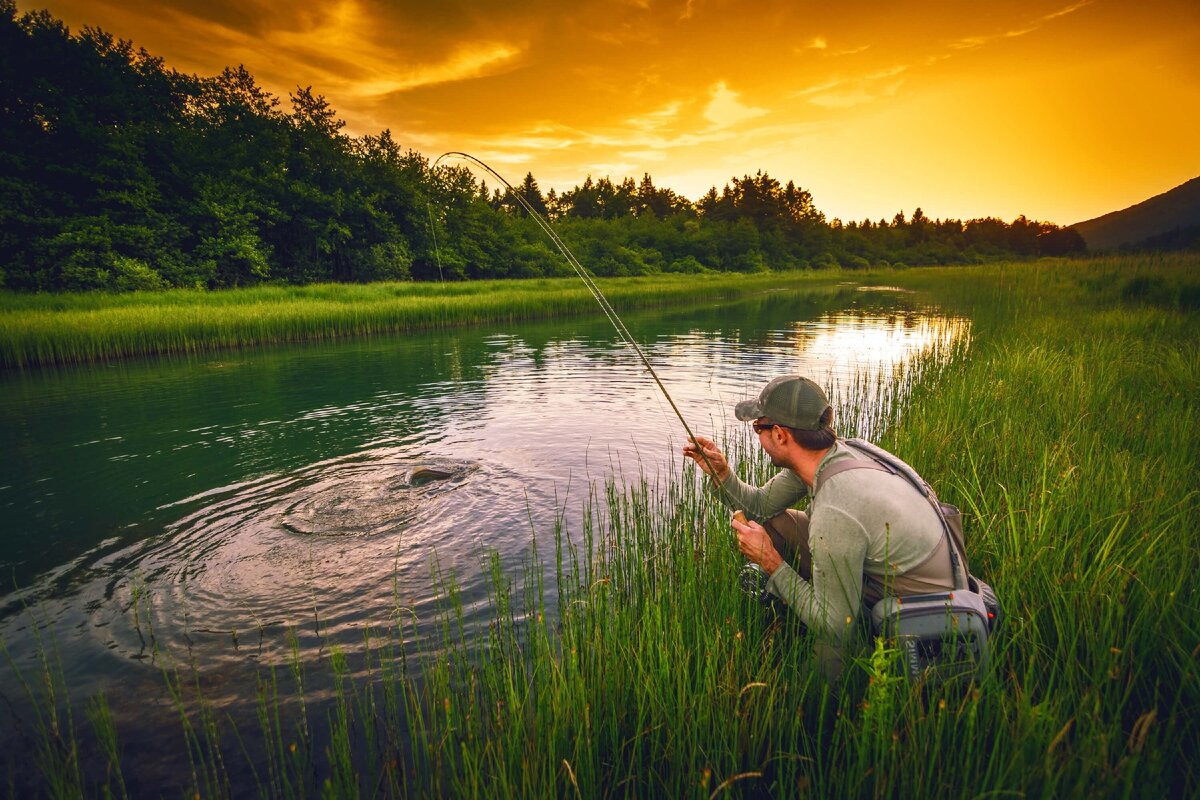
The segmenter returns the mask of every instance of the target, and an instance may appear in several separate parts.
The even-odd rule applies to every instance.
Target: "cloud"
[[[832,90],[848,82],[843,79],[833,79],[816,85],[805,88],[794,93],[793,97],[804,97],[814,95]]]
[[[625,121],[627,125],[637,130],[647,132],[660,130],[678,118],[683,103],[677,100],[668,103],[659,109],[637,117],[632,117]]]
[[[809,102],[815,105],[828,108],[847,108],[872,102],[876,97],[860,87],[840,92],[831,91],[822,93],[809,98]]]
[[[971,36],[961,38],[949,44],[950,48],[956,50],[965,50],[977,48],[998,37],[996,36]]]
[[[670,128],[687,104],[683,101],[672,101],[660,108],[609,127],[581,129],[553,122],[541,122],[493,136],[471,136],[465,142],[461,139],[456,147],[509,167],[536,165],[541,179],[547,170],[561,172],[562,180],[543,180],[543,186],[553,186],[563,191],[578,182],[583,172],[614,177],[635,176],[672,163],[683,154],[701,152],[707,146],[735,140],[746,141],[759,136],[770,127],[756,127],[750,131],[712,127],[671,132]]]
[[[1041,18],[1042,21],[1047,21],[1064,16],[1091,4],[1093,0],[1079,0],[1079,1],[1058,11],[1046,15]]]
[[[720,81],[710,89],[711,98],[703,113],[704,117],[711,123],[713,129],[720,129],[727,128],[769,113],[767,109],[748,106],[740,102],[738,93],[730,90],[724,81]]]
[[[638,169],[637,165],[632,163],[624,162],[597,162],[589,165],[588,170],[590,174],[614,176],[629,176]]]
[[[876,81],[894,77],[903,73],[909,68],[905,65],[894,65],[894,66],[871,73],[865,76],[864,80],[871,81]]]
[[[582,131],[560,125],[545,125],[495,137],[477,138],[478,143],[500,150],[560,151],[583,148],[606,149],[628,153],[638,152],[651,160],[660,160],[661,154],[672,150],[728,140],[739,134],[727,130],[710,130],[698,133],[685,133],[673,136],[664,136],[656,133],[632,131],[624,128],[611,129],[606,132],[592,130]]]
[[[796,54],[804,54],[808,51],[818,51],[822,57],[838,57],[858,54],[871,48],[871,44],[865,44],[855,47],[832,50],[827,38],[823,36],[816,36],[800,47],[794,48],[792,52]]]
[[[841,56],[852,55],[860,53],[870,49],[871,45],[870,44],[867,44],[856,47],[837,51],[831,54],[832,55]]]
[[[380,20],[359,0],[342,0],[319,13],[315,11],[300,30],[270,30],[259,35],[262,41],[249,43],[253,49],[265,45],[273,47],[277,58],[292,62],[294,72],[301,74],[305,67],[319,69],[322,84],[343,97],[370,98],[432,85],[476,78],[496,72],[513,64],[521,54],[522,48],[515,43],[484,39],[469,39],[437,45],[425,53],[413,52],[409,59],[398,59],[395,40],[381,35]]]
[[[224,65],[246,64],[264,87],[283,94],[297,85],[312,85],[316,92],[336,99],[368,100],[399,91],[492,75],[518,66],[528,47],[521,36],[477,28],[445,34],[430,28],[428,19],[398,28],[367,0],[343,0],[311,7],[274,8],[268,0],[248,0],[237,4],[216,0],[167,0],[149,14],[104,1],[97,5],[120,23],[137,25],[144,35],[181,52],[172,65],[213,75]]]
[[[512,152],[500,150],[496,150],[476,149],[473,155],[485,163],[490,164],[515,165],[522,165],[530,163],[533,157],[531,153],[527,152]]]
[[[1044,24],[1072,13],[1091,4],[1094,0],[1077,0],[1079,1],[1053,12],[1041,16],[1022,27],[1009,30],[1003,33],[970,36],[961,38],[949,44],[950,48],[956,50],[968,50],[977,48],[997,40],[1020,37],[1036,31]]]
[[[484,42],[460,45],[440,61],[404,69],[393,68],[383,75],[369,80],[347,82],[347,89],[350,94],[359,97],[374,97],[421,87],[485,76],[514,63],[521,54],[521,50],[512,44],[500,42]]]
[[[638,150],[627,151],[621,154],[622,156],[640,161],[649,161],[658,162],[665,161],[669,154],[666,150],[650,149]]]
[[[796,92],[794,96],[804,98],[814,105],[826,108],[847,108],[872,102],[882,97],[894,96],[904,80],[890,80],[902,74],[909,68],[905,65],[895,65],[859,77],[834,79]]]

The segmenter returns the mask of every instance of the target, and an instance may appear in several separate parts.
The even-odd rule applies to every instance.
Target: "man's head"
[[[755,429],[764,428],[769,431],[771,423],[787,428],[795,442],[807,450],[822,450],[832,446],[837,437],[832,427],[833,411],[823,390],[814,382],[806,378],[792,375],[775,378],[764,387],[758,398],[739,402],[735,408],[735,416],[742,421],[759,421]]]

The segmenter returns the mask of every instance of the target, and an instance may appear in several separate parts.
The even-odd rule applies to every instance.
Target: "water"
[[[360,649],[363,627],[386,628],[401,612],[416,620],[434,620],[437,568],[456,577],[468,626],[486,622],[486,561],[493,551],[513,576],[530,557],[535,535],[547,543],[560,514],[573,534],[591,483],[679,469],[683,431],[641,366],[602,318],[232,352],[214,355],[0,374],[0,633],[17,664],[29,668],[40,644],[52,641],[72,690],[82,696],[103,688],[117,712],[135,716],[146,688],[159,682],[164,653],[193,665],[212,680],[214,704],[244,707],[255,683],[235,677],[264,664],[286,663],[294,635],[302,659],[313,660],[331,644]],[[839,392],[857,375],[884,375],[909,359],[968,335],[968,322],[919,305],[903,291],[844,289],[815,297],[776,292],[742,303],[626,315],[626,320],[695,432],[709,436],[735,425],[730,408],[778,374],[800,372]],[[433,466],[451,475],[446,481],[412,481],[412,469]],[[419,624],[410,648],[432,647],[436,632]],[[3,683],[6,698],[20,695],[10,675]]]

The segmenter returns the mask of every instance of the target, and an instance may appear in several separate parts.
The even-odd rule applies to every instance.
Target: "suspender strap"
[[[866,461],[855,459],[844,459],[828,465],[821,470],[820,475],[816,478],[813,492],[814,496],[829,478],[848,470],[857,469],[871,469],[896,475],[895,471],[872,459]]]
[[[856,469],[871,469],[901,476],[929,502],[938,517],[950,545],[949,551],[956,588],[961,589],[968,588],[967,577],[969,573],[964,545],[955,534],[936,495],[930,486],[910,467],[898,459],[896,464],[889,463],[885,456],[895,457],[860,439],[848,440],[839,440],[842,444],[857,453],[868,456],[868,460],[844,459],[824,467],[814,482],[813,492],[814,496],[829,478],[846,471]]]

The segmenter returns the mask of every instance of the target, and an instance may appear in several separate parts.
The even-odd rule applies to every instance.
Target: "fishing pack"
[[[903,460],[867,441],[855,438],[840,441],[844,445],[866,456],[871,460],[840,460],[826,467],[821,476],[822,482],[835,474],[852,469],[875,469],[901,476],[925,498],[936,512],[948,539],[955,588],[949,591],[900,597],[886,596],[871,609],[872,632],[895,642],[903,653],[906,669],[911,677],[937,681],[974,674],[985,669],[990,659],[989,636],[1001,618],[1001,608],[994,590],[985,582],[970,573],[966,557],[961,512],[954,505],[940,501],[930,485]]]

